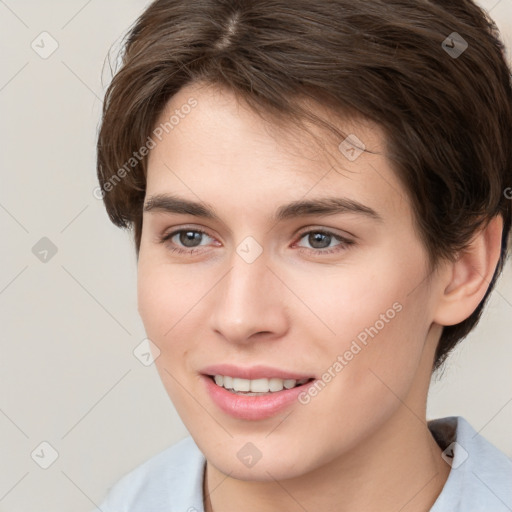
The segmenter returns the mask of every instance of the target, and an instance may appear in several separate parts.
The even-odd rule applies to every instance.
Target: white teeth
[[[250,391],[253,392],[262,392],[264,393],[269,391],[269,383],[267,378],[260,378],[262,379],[257,379],[249,381],[250,383]]]
[[[294,387],[295,387],[296,381],[296,380],[291,379],[288,379],[284,380],[284,386],[286,389],[290,389]]]
[[[236,392],[243,392],[251,394],[256,393],[264,393],[281,391],[284,389],[290,389],[298,385],[306,383],[309,379],[303,379],[298,381],[293,379],[267,378],[254,379],[252,380],[219,375],[215,375],[214,380],[217,385]]]
[[[269,390],[272,392],[281,391],[283,388],[283,380],[278,378],[270,378],[269,381]]]
[[[237,391],[243,391],[245,392],[250,391],[250,387],[251,381],[246,379],[238,378],[233,378],[233,389]]]

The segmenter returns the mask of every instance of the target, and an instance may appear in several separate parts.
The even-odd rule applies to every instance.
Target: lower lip
[[[271,417],[285,409],[298,400],[298,395],[307,390],[309,386],[315,384],[315,380],[294,388],[259,396],[250,396],[233,393],[218,385],[208,376],[202,374],[202,378],[205,383],[207,391],[214,402],[225,413],[236,418],[246,420],[261,420]]]

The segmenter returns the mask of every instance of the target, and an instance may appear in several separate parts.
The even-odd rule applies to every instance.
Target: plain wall
[[[187,434],[152,366],[143,366],[132,352],[146,335],[136,305],[136,260],[130,234],[112,226],[101,201],[95,198],[95,145],[103,95],[110,78],[106,55],[148,3],[142,0],[70,1],[8,0],[0,3],[1,65],[0,69],[1,151],[0,225],[2,232],[0,303],[2,334],[0,373],[2,388],[0,396],[0,512],[87,512],[102,500],[110,486],[126,472]],[[512,271],[510,262],[479,326],[452,355],[442,381],[433,383],[429,399],[428,418],[460,414],[507,455],[512,456],[512,380],[511,375]],[[510,49],[512,37],[512,0],[482,2],[497,22]],[[30,45],[45,30],[59,43],[56,51],[44,60]],[[48,442],[59,456],[47,470],[39,467],[51,458],[51,449],[40,443]],[[51,48],[47,38],[38,51]]]

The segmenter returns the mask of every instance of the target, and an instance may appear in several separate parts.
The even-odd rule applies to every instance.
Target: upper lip
[[[248,367],[242,367],[229,364],[219,364],[217,365],[211,365],[204,368],[200,371],[202,374],[214,376],[217,375],[228,376],[252,380],[263,378],[273,378],[301,380],[303,379],[314,378],[312,375],[308,375],[263,365],[259,365]]]

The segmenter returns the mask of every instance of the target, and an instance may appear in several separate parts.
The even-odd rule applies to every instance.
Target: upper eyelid
[[[336,236],[344,238],[344,235],[338,233],[330,228],[318,227],[308,227],[300,230],[297,232],[297,236],[301,236],[305,234],[307,234],[311,232],[319,232]]]
[[[299,232],[296,236],[297,240],[298,241],[293,243],[295,244],[300,241],[304,236],[310,233],[321,233],[330,236],[338,241],[340,245],[352,245],[356,242],[353,239],[344,235],[338,234],[335,232],[327,229],[317,228],[309,228],[304,231]]]
[[[207,236],[212,239],[217,239],[206,231],[202,229],[196,228],[190,228],[184,227],[186,228],[173,229],[167,232],[165,232],[159,236],[160,241],[166,241],[170,242],[172,238],[180,233],[188,231],[198,232],[202,234]]]
[[[165,232],[160,236],[165,237],[171,237],[179,233],[189,231],[198,232],[204,234],[205,234],[211,238],[216,238],[213,236],[207,231],[205,229],[192,227],[181,227],[183,228],[172,229],[167,232]]]

